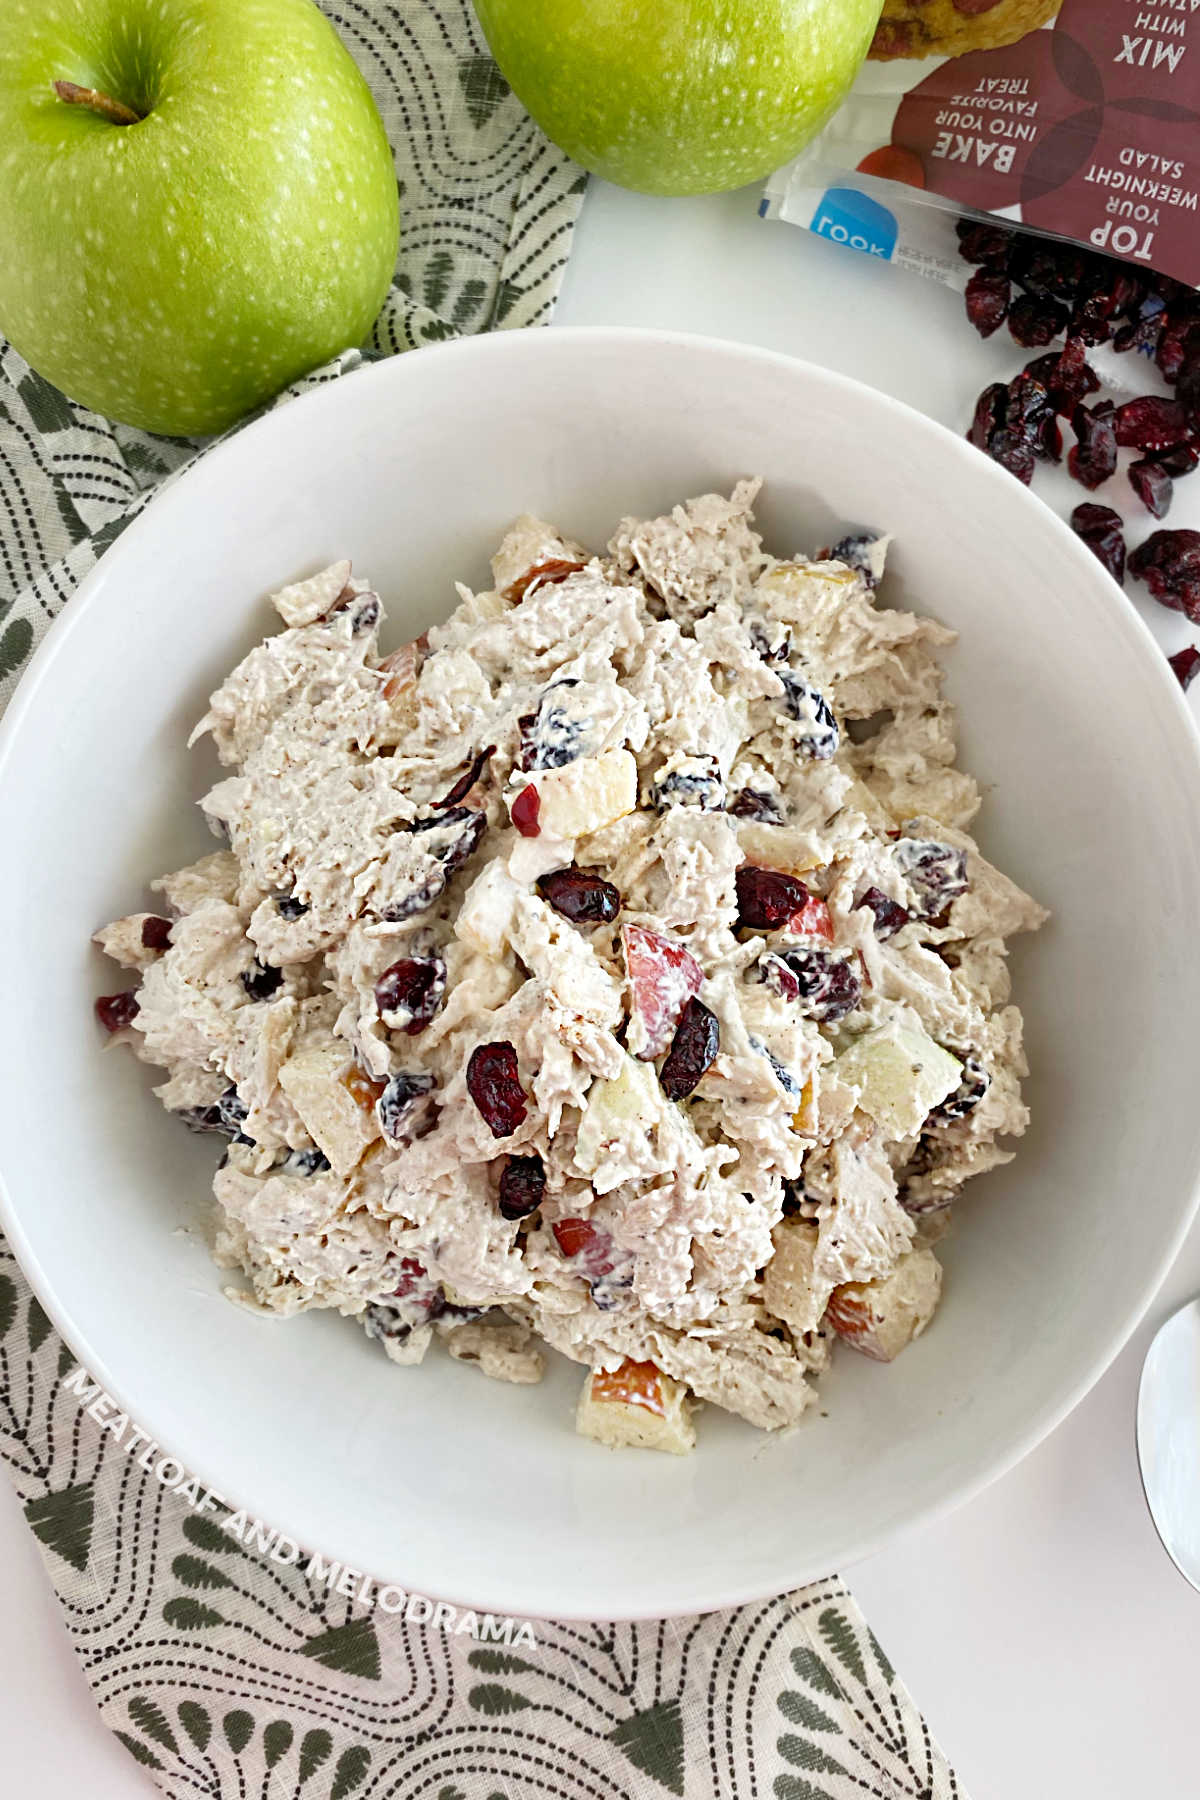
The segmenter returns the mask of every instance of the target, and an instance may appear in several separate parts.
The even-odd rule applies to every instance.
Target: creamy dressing
[[[202,723],[230,772],[201,803],[227,848],[157,883],[173,921],[166,949],[146,949],[140,913],[98,932],[102,948],[141,975],[138,1016],[125,1034],[139,1056],[169,1071],[159,1096],[192,1125],[232,1137],[216,1179],[218,1260],[248,1278],[245,1302],[282,1315],[322,1305],[359,1319],[397,1362],[418,1362],[435,1336],[490,1375],[527,1383],[542,1373],[537,1339],[598,1370],[649,1360],[688,1390],[768,1429],[792,1423],[810,1401],[850,1284],[871,1284],[872,1328],[897,1345],[928,1320],[940,1280],[930,1249],[964,1180],[1008,1158],[996,1140],[1025,1130],[1020,1013],[1009,1002],[1004,939],[1047,915],[980,855],[968,831],[980,798],[955,761],[954,722],[936,655],[953,635],[932,620],[876,606],[886,540],[853,540],[844,560],[770,557],[752,526],[753,481],[647,521],[624,520],[599,557],[526,515],[496,552],[494,582],[416,644],[380,656],[380,600],[341,563],[274,596],[285,626],[250,653],[219,688]],[[718,1051],[684,1100],[669,1100],[659,1077],[683,1008],[697,1003],[717,1021]],[[514,1049],[524,1112],[498,1132],[467,1078],[473,1051],[500,1043]],[[745,925],[736,879],[749,866],[790,873],[807,891],[806,907],[769,928]],[[621,911],[599,923],[554,910],[538,880],[569,865],[616,885]],[[541,1160],[540,1200],[525,1217],[503,1216],[498,1185],[511,1157]]]

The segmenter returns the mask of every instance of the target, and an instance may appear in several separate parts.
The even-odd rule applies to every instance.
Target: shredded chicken
[[[598,1373],[583,1408],[599,1440],[688,1449],[690,1399],[711,1401],[766,1429],[792,1424],[809,1404],[835,1334],[873,1355],[891,1355],[929,1320],[941,1283],[930,1245],[967,1178],[1008,1158],[998,1140],[1023,1132],[1021,1015],[1010,1002],[1004,939],[1043,922],[1044,910],[983,858],[967,833],[980,797],[955,762],[954,718],[936,656],[953,635],[930,619],[876,605],[887,541],[852,538],[816,559],[772,557],[753,528],[754,481],[645,521],[625,520],[599,556],[527,514],[497,550],[492,590],[465,590],[448,622],[389,656],[380,655],[381,600],[343,561],[274,595],[284,626],[249,654],[214,695],[202,723],[229,772],[200,804],[226,848],[154,883],[169,917],[137,911],[96,933],[101,948],[140,977],[135,1000],[112,1013],[114,1033],[168,1073],[159,1097],[188,1124],[230,1140],[215,1179],[217,1260],[246,1279],[238,1299],[276,1315],[329,1306],[357,1319],[398,1364],[419,1363],[433,1341],[497,1379],[534,1383],[544,1368],[537,1339]],[[637,1415],[686,1390],[651,1431]],[[609,1432],[603,1406],[624,1408]]]

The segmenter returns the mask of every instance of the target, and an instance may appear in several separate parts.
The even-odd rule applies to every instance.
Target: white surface
[[[1200,870],[1200,737],[1162,653],[1091,554],[1054,514],[957,436],[862,384],[774,353],[708,339],[604,328],[491,334],[388,360],[268,416],[205,458],[125,532],[51,631],[0,729],[0,839],[25,878],[0,890],[0,941],[23,946],[8,992],[23,1031],[0,1041],[0,1218],[57,1325],[120,1408],[207,1485],[310,1548],[405,1588],[517,1615],[656,1617],[737,1604],[841,1568],[998,1475],[1060,1419],[1125,1341],[1179,1244],[1200,1176],[1189,1023],[1200,1014],[1200,961],[1191,954]],[[254,598],[348,550],[388,599],[391,644],[403,643],[444,613],[456,573],[479,586],[503,528],[526,506],[595,544],[625,515],[728,484],[747,468],[767,475],[757,514],[766,542],[789,551],[877,521],[895,534],[886,592],[962,631],[948,661],[967,765],[996,798],[981,819],[984,851],[1052,908],[1052,924],[1012,952],[1032,1068],[1030,1137],[940,1248],[948,1279],[936,1326],[889,1369],[843,1354],[820,1384],[821,1404],[795,1433],[764,1437],[713,1408],[692,1457],[601,1456],[568,1425],[580,1372],[557,1357],[535,1396],[438,1355],[407,1380],[334,1314],[311,1314],[282,1327],[227,1304],[203,1234],[215,1147],[180,1130],[149,1095],[160,1073],[101,1050],[85,996],[112,987],[113,970],[87,943],[95,924],[141,904],[146,878],[212,848],[194,805],[215,774],[212,748],[185,748],[206,696],[267,622]],[[526,1516],[494,1505],[495,1490],[536,1493],[540,1556],[530,1559]],[[1137,918],[1154,868],[1155,934],[1127,932],[1115,958],[1110,917]],[[306,1394],[304,1434],[278,1405],[281,1392]],[[1140,1189],[1140,1232],[1123,1228],[1127,1196]]]
[[[1057,1794],[1106,1800],[1146,1791],[1167,1800],[1193,1792],[1194,1698],[1200,1669],[1195,1598],[1159,1550],[1141,1500],[1132,1448],[1133,1402],[1140,1357],[1154,1324],[1200,1283],[1200,1238],[1194,1233],[1135,1341],[1069,1421],[1021,1467],[946,1523],[911,1534],[852,1573],[856,1592],[976,1800]],[[959,428],[982,383],[1022,360],[1004,337],[984,347],[965,329],[955,298],[782,227],[759,225],[747,197],[682,203],[647,202],[600,189],[590,196],[560,317],[566,323],[614,321],[663,324],[720,332],[802,353],[874,382]],[[54,1798],[77,1787],[97,1797],[145,1795],[148,1785],[88,1713],[49,1604],[25,1606],[18,1600],[0,1614],[0,1738],[14,1791],[34,1784]],[[11,1508],[0,1510],[10,1583],[29,1576],[37,1556]],[[1172,649],[1188,635],[1180,622],[1160,611],[1153,622]],[[1186,483],[1172,523],[1200,523]],[[1130,1231],[1136,1232],[1142,1195],[1132,1189],[1126,1203]]]

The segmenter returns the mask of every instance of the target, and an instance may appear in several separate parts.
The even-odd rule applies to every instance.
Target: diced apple
[[[812,1331],[820,1324],[830,1292],[829,1284],[814,1282],[813,1265],[818,1236],[817,1226],[798,1218],[782,1220],[773,1231],[774,1254],[765,1269],[762,1280],[763,1301],[770,1313],[785,1323],[797,1336]]]
[[[896,822],[881,801],[863,781],[857,777],[852,780],[842,800],[843,808],[861,813],[874,826],[885,831],[894,830]]]
[[[563,1256],[572,1259],[584,1253],[594,1244],[599,1234],[597,1228],[586,1219],[577,1217],[569,1217],[555,1222],[552,1227],[554,1237]]]
[[[649,1130],[662,1117],[663,1103],[661,1089],[653,1068],[626,1055],[620,1074],[611,1080],[595,1080],[588,1090],[586,1105],[577,1135],[574,1153],[575,1166],[583,1174],[590,1175],[635,1132]]]
[[[800,1097],[800,1102],[793,1116],[793,1129],[802,1136],[813,1137],[824,1143],[830,1142],[848,1127],[857,1105],[857,1090],[839,1080],[832,1064],[822,1066],[805,1084]]]
[[[379,663],[379,669],[387,675],[382,692],[385,700],[390,704],[395,704],[411,694],[415,688],[418,675],[428,649],[428,635],[423,633],[419,638],[402,646]]]
[[[591,1371],[582,1391],[577,1412],[577,1431],[611,1447],[647,1448],[679,1455],[688,1453],[696,1443],[687,1389],[650,1363],[626,1359],[615,1372]]]
[[[311,1136],[339,1175],[347,1174],[357,1166],[367,1148],[381,1136],[373,1102],[381,1090],[350,1063],[347,1046],[331,1043],[312,1046],[287,1059],[280,1070],[278,1083],[292,1103]]]
[[[835,932],[829,908],[823,900],[810,895],[804,906],[793,913],[787,923],[786,930],[793,935],[818,938],[831,944],[834,940]]]
[[[632,996],[634,1018],[633,1053],[644,1061],[654,1059],[667,1048],[686,1002],[698,993],[703,981],[703,969],[684,946],[652,930],[632,924],[622,927],[622,943]]]
[[[330,610],[346,588],[351,576],[350,560],[340,560],[307,579],[290,584],[271,595],[272,604],[289,627],[305,626],[316,621]]]
[[[899,1139],[916,1135],[929,1112],[958,1087],[962,1077],[962,1064],[919,1027],[909,1027],[889,1022],[861,1035],[836,1060],[835,1067],[839,1080],[858,1089],[858,1106],[877,1122],[889,1139]]]
[[[771,867],[801,876],[823,865],[827,858],[818,845],[814,834],[782,825],[766,824],[729,815],[729,823],[736,830],[739,846],[748,861],[763,866]]]
[[[500,961],[509,942],[514,925],[516,904],[521,888],[502,863],[496,861],[488,863],[472,883],[464,897],[454,924],[455,935],[470,948],[494,961]]]
[[[630,751],[616,748],[592,757],[582,757],[561,767],[540,772],[534,777],[539,797],[538,821],[541,832],[562,839],[578,838],[600,830],[634,810],[637,800],[637,764]]]
[[[878,1361],[890,1361],[927,1327],[936,1309],[941,1292],[942,1270],[932,1251],[924,1247],[906,1254],[887,1277],[868,1283],[846,1283],[834,1289],[824,1318],[843,1340],[862,1353]]]
[[[506,533],[491,563],[494,587],[512,602],[518,601],[532,581],[538,565],[565,562],[577,567],[583,567],[591,554],[586,548],[562,535],[554,526],[535,516],[527,513],[519,516]]]

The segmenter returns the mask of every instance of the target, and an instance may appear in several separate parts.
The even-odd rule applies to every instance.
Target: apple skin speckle
[[[399,232],[398,196],[391,152],[370,92],[338,36],[310,0],[122,0],[1,0],[0,25],[0,329],[37,370],[76,400],[116,419],[175,436],[220,431],[299,376],[368,335],[394,274]],[[92,86],[102,68],[116,97],[145,117],[121,127],[54,96],[57,78]],[[351,247],[332,257],[330,235]]]
[[[879,14],[879,0],[658,0],[652,9],[612,0],[475,0],[476,12],[496,61],[519,98],[548,136],[587,169],[623,186],[650,193],[675,195],[728,190],[764,176],[796,154],[821,128],[845,95],[868,50]],[[751,65],[762,70],[762,86],[752,95],[732,82]]]

